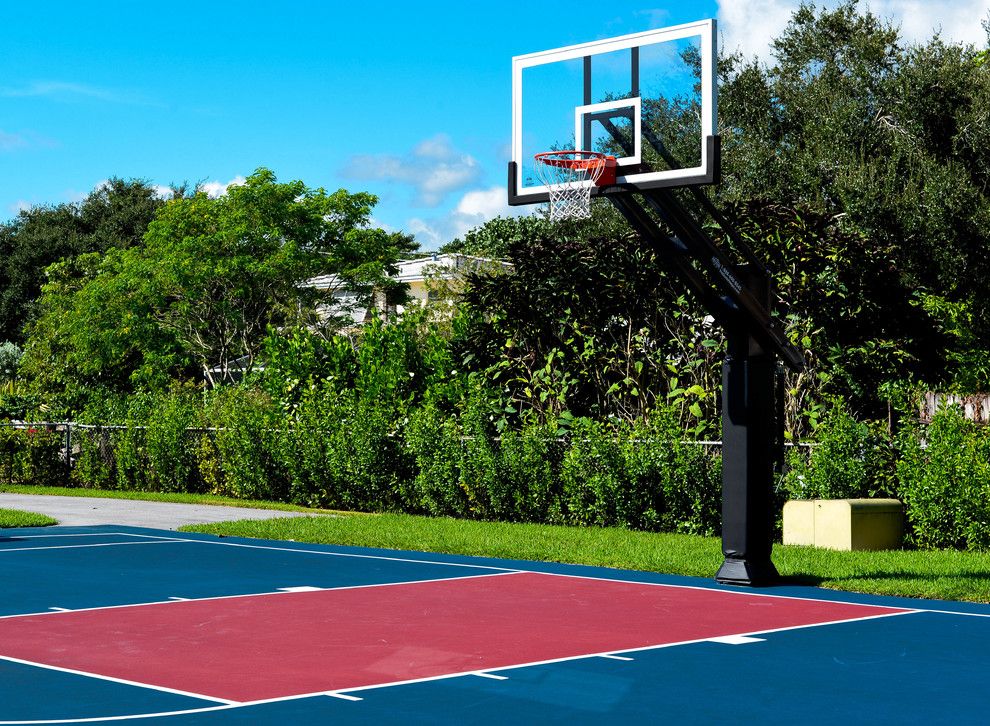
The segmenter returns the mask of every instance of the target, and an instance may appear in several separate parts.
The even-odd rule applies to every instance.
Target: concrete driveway
[[[183,525],[250,519],[268,519],[278,517],[312,516],[305,513],[220,506],[84,497],[73,497],[0,493],[0,508],[15,509],[39,513],[54,517],[61,525],[82,526],[109,524],[174,530]]]

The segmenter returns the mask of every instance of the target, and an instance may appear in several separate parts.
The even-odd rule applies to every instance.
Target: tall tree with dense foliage
[[[115,248],[123,249],[140,244],[148,225],[164,201],[148,183],[138,180],[123,180],[114,178],[97,187],[82,202],[29,208],[21,211],[15,219],[0,225],[0,340],[24,342],[23,328],[34,312],[34,302],[40,293],[44,269],[51,264],[90,252],[102,252]]]
[[[774,44],[771,64],[734,57],[724,59],[720,97],[725,173],[720,198],[747,206],[749,223],[762,227],[764,240],[771,238],[783,207],[799,225],[802,207],[827,223],[823,229],[833,242],[844,240],[842,248],[804,249],[803,256],[832,255],[836,275],[815,281],[831,295],[844,296],[853,304],[843,316],[816,316],[814,323],[824,331],[823,348],[839,346],[832,362],[865,389],[878,383],[861,377],[872,363],[889,379],[898,373],[929,385],[954,385],[971,390],[990,386],[990,367],[983,352],[990,349],[990,154],[990,69],[986,49],[955,43],[937,36],[923,44],[905,44],[895,28],[850,0],[829,11],[803,4]],[[861,390],[858,394],[863,402],[877,390]],[[861,280],[847,286],[850,276]]]
[[[40,302],[40,317],[30,328],[22,369],[40,388],[75,399],[100,386],[122,394],[141,386],[162,386],[170,380],[203,376],[213,383],[232,380],[235,371],[250,370],[269,328],[306,325],[331,331],[341,326],[348,316],[334,304],[333,293],[345,290],[358,303],[369,304],[374,289],[395,287],[389,276],[399,256],[414,245],[407,236],[370,227],[367,222],[376,199],[370,194],[312,189],[300,181],[279,184],[272,172],[262,169],[215,200],[202,193],[175,199],[161,208],[139,247],[113,251],[100,258],[86,255],[50,269]],[[336,289],[317,289],[306,282],[319,275],[331,275]]]

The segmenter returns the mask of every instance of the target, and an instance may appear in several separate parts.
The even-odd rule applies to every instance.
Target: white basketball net
[[[604,170],[606,163],[606,155],[598,152],[570,150],[540,153],[535,156],[536,173],[549,192],[550,220],[555,221],[567,219],[580,219],[590,217],[590,205],[591,191]]]

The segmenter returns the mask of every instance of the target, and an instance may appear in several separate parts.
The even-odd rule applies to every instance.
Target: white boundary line
[[[63,612],[78,613],[166,605],[175,605],[191,602],[204,602],[259,597],[297,595],[302,594],[297,591],[279,589],[272,591],[230,595],[223,595],[199,598],[169,598],[165,600],[101,606],[60,611],[44,611],[0,616],[0,620],[57,615]],[[321,588],[304,592],[332,592],[359,589],[369,589],[466,580],[529,573],[525,571],[506,571],[441,578],[434,578],[410,581],[377,583]]]
[[[696,586],[533,570],[527,570],[420,559],[315,550],[299,548],[147,535],[123,532],[112,532],[87,535],[50,535],[54,536],[122,536],[171,542],[196,543],[309,554],[493,570],[498,572],[463,577],[441,578],[405,582],[347,586],[327,590],[385,587],[496,576],[503,574],[535,574],[588,580],[693,590],[738,595],[831,604],[890,609],[895,612],[758,631],[675,642],[530,662],[486,669],[484,677],[497,678],[497,672],[597,657],[620,659],[620,654],[656,650],[704,642],[718,642],[727,638],[745,638],[766,634],[929,612],[951,615],[986,617],[990,615],[946,610],[914,609],[888,605]],[[0,726],[83,723],[135,720],[156,717],[178,716],[324,696],[351,701],[359,698],[350,694],[360,691],[443,680],[471,675],[478,676],[482,673],[476,670],[402,681],[393,681],[331,691],[325,691],[247,702],[236,702],[134,682],[0,656],[5,660],[141,687],[217,702],[223,705],[178,711],[76,719],[17,721],[0,721]],[[175,603],[174,599],[161,602],[111,606],[89,609],[98,610]],[[247,595],[221,596],[201,600],[215,600],[268,595],[290,594],[283,592],[267,592]],[[52,615],[58,613],[46,612],[31,615]],[[55,548],[21,548],[23,549],[61,549]],[[14,615],[5,617],[25,617],[29,615]],[[108,545],[138,543],[107,543]]]
[[[643,646],[620,650],[612,650],[523,663],[483,669],[488,673],[496,673],[523,668],[553,664],[593,658],[600,658],[625,654],[637,653],[708,642],[713,639],[709,637]],[[797,625],[759,631],[754,631],[714,637],[751,637],[757,635],[805,629],[810,628],[908,615],[924,611],[915,611],[905,610],[905,611],[816,623]],[[350,688],[339,689],[333,693],[351,693],[387,687],[435,681],[475,674],[479,671],[475,670],[409,680],[382,683]],[[313,693],[309,696],[323,695],[321,693]]]
[[[73,549],[105,547],[128,546],[144,545],[188,543],[191,540],[181,540],[177,539],[171,540],[163,539],[155,541],[129,542],[118,542],[83,544],[12,548],[4,548],[0,549],[0,554],[12,552],[41,551],[41,552],[54,550]]]
[[[0,655],[0,660],[68,674],[83,676],[94,679],[131,686],[135,686],[151,690],[209,701],[226,705],[239,705],[240,702],[202,694],[134,681],[114,677],[91,672],[74,669],[7,656]]]
[[[327,551],[309,549],[179,537],[159,536],[128,532],[106,532],[54,535],[29,535],[18,539],[58,537],[82,537],[119,536],[158,540],[165,542],[180,542],[290,552],[305,554],[379,560],[498,571],[508,573],[529,573],[610,582],[635,584],[683,589],[688,589],[737,595],[850,605],[865,607],[902,609],[962,616],[990,618],[990,613],[975,613],[945,609],[910,608],[905,606],[858,602],[851,600],[828,599],[786,594],[753,591],[741,589],[726,589],[701,586],[606,577],[525,569],[517,569],[485,565],[399,557]],[[334,546],[315,543],[302,543],[320,546]],[[57,549],[41,547],[24,549]],[[105,543],[110,544],[130,544],[126,543]]]
[[[124,716],[50,720],[0,721],[0,726],[41,726],[47,724],[91,723],[105,721],[121,721],[187,715],[325,696],[351,701],[360,700],[354,693],[390,687],[432,682],[468,676],[481,676],[494,680],[509,679],[499,675],[503,671],[568,662],[593,658],[608,658],[618,660],[621,654],[643,652],[708,642],[718,642],[718,638],[739,638],[847,623],[902,616],[926,612],[922,610],[903,610],[898,612],[809,624],[705,638],[701,638],[639,647],[621,650],[614,650],[487,668],[482,671],[472,670],[414,679],[386,682],[330,691],[322,691],[254,701],[228,702],[223,705],[169,712],[138,714]],[[194,694],[172,691],[177,694],[198,697]],[[132,683],[139,686],[144,684]]]

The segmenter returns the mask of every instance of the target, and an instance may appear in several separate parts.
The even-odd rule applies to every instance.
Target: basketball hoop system
[[[551,222],[567,219],[581,219],[590,217],[590,201],[592,188],[597,185],[615,184],[615,158],[599,152],[572,150],[539,153],[535,155],[536,173],[548,190]]]

